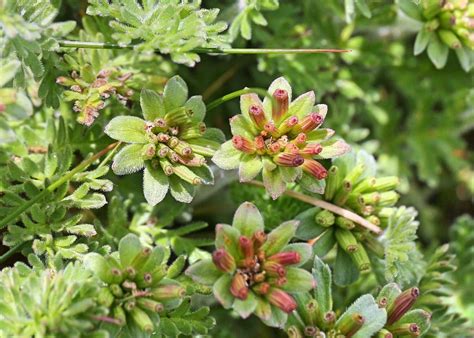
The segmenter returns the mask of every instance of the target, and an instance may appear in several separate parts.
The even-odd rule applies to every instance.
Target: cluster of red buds
[[[297,303],[292,293],[305,292],[315,287],[314,279],[310,273],[298,267],[308,259],[311,254],[311,248],[307,243],[288,244],[289,240],[294,236],[298,223],[294,221],[285,222],[268,234],[263,231],[263,220],[259,212],[253,204],[246,202],[239,207],[234,217],[233,226],[222,224],[216,225],[216,249],[213,253],[211,259],[199,261],[191,266],[186,273],[196,281],[214,285],[213,289],[215,296],[225,308],[232,308],[245,318],[253,312],[266,322],[272,322],[271,318],[280,321],[286,318],[286,314],[290,313],[296,309]],[[217,276],[210,281],[209,275]]]
[[[321,185],[314,184],[314,180],[324,180],[327,175],[327,170],[318,160],[340,156],[349,150],[349,146],[341,140],[330,140],[334,133],[332,129],[319,129],[327,115],[327,106],[323,104],[315,105],[315,96],[313,91],[304,94],[292,101],[292,91],[290,86],[284,78],[278,78],[271,85],[268,91],[273,100],[266,97],[263,103],[256,94],[246,94],[241,97],[241,114],[231,118],[230,123],[233,136],[231,140],[223,144],[220,150],[214,155],[213,160],[218,166],[224,169],[230,169],[239,168],[239,174],[241,181],[248,181],[254,178],[261,172],[266,189],[274,199],[280,196],[286,188],[286,184],[297,180],[304,187],[311,191],[321,193]]]
[[[131,78],[132,73],[124,73],[119,70],[114,68],[104,69],[94,75],[89,68],[84,67],[84,71],[80,74],[76,71],[72,71],[70,77],[61,76],[56,79],[56,83],[70,88],[64,92],[64,97],[66,101],[74,101],[73,110],[79,114],[77,121],[82,124],[89,126],[93,123],[98,116],[100,111],[106,106],[107,100],[113,97],[125,106],[134,93],[132,89],[127,86],[127,81]]]
[[[158,323],[152,320],[156,315],[165,314],[167,310],[176,307],[186,294],[185,288],[178,282],[170,278],[170,273],[166,264],[164,248],[158,246],[152,249],[141,245],[140,241],[137,236],[130,234],[121,239],[119,246],[119,251],[104,257],[96,253],[91,253],[85,256],[85,264],[104,284],[99,297],[99,302],[110,310],[109,315],[99,319],[107,322],[121,326],[133,323],[141,330],[149,333],[155,330]]]
[[[402,337],[417,337],[422,335],[429,329],[431,314],[421,309],[412,309],[413,306],[420,294],[419,288],[415,287],[410,288],[402,292],[396,283],[389,283],[380,292],[377,298],[377,302],[380,308],[385,308],[387,313],[387,320],[383,329],[379,332],[377,337],[383,338]]]

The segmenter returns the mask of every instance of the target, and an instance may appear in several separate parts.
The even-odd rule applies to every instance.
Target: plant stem
[[[12,247],[6,252],[2,255],[0,257],[0,264],[1,264],[9,258],[16,252],[22,248],[27,242],[21,242]]]
[[[246,88],[244,89],[238,90],[225,95],[213,101],[206,106],[207,112],[208,112],[214,109],[223,103],[224,103],[245,94],[254,93],[259,94],[263,96],[265,96],[269,98],[273,101],[274,99],[272,95],[266,90],[261,88]]]
[[[50,185],[40,193],[17,208],[0,222],[0,229],[2,228],[10,222],[14,220],[24,212],[28,210],[32,206],[39,201],[48,194],[56,189],[63,184],[71,179],[75,174],[80,172],[84,170],[91,164],[96,160],[101,157],[107,153],[112,149],[117,146],[117,142],[112,144],[111,144],[99,152],[87,159],[82,162],[76,167],[67,173],[56,181]]]
[[[122,142],[117,142],[115,147],[112,150],[104,159],[99,165],[98,168],[103,166],[108,163],[108,162],[119,148],[121,146]]]
[[[272,48],[221,48],[223,49],[215,48],[196,48],[189,51],[189,52],[205,54],[305,54],[328,53],[341,53],[350,52],[350,50],[332,49],[294,49]],[[133,49],[136,45],[128,45],[99,42],[73,41],[68,40],[58,40],[60,47],[67,48],[80,48],[103,49]]]
[[[353,212],[328,202],[314,198],[298,192],[291,190],[287,190],[283,193],[286,195],[321,208],[328,210],[332,212],[348,219],[360,225],[377,234],[381,234],[382,229],[375,225],[358,215]],[[251,181],[247,183],[260,187],[264,187],[263,183],[258,181]]]

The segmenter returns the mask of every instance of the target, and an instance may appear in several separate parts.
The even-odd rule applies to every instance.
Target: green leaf
[[[143,185],[144,193],[145,198],[150,205],[154,206],[162,201],[165,197],[168,191],[170,185],[168,176],[165,175],[161,168],[155,169],[148,163],[144,171],[143,181]]]
[[[461,66],[465,72],[469,72],[473,66],[474,64],[474,51],[471,51],[466,48],[462,47],[463,48],[459,48],[455,49],[459,62]]]
[[[292,221],[288,221],[283,223],[269,233],[267,237],[267,240],[262,247],[262,250],[265,251],[266,255],[270,256],[279,252],[285,247],[294,236],[299,223],[299,222],[294,220]]]
[[[253,292],[249,292],[247,298],[244,300],[239,299],[235,299],[234,303],[233,304],[233,309],[244,319],[250,316],[255,310],[257,306],[257,300]]]
[[[372,14],[368,5],[367,4],[366,0],[355,0],[356,5],[357,7],[363,15],[367,18],[371,18],[372,16]]]
[[[333,306],[332,297],[332,278],[331,271],[328,265],[323,262],[318,256],[315,256],[314,263],[312,271],[313,276],[316,282],[316,287],[314,291],[315,298],[318,303],[321,313],[325,313],[332,310]]]
[[[189,98],[185,104],[185,107],[191,110],[192,112],[192,121],[197,122],[202,122],[204,119],[206,112],[206,106],[203,101],[202,96],[198,95],[200,96],[193,96]]]
[[[430,59],[438,70],[444,67],[447,61],[449,51],[449,47],[441,42],[437,35],[433,34],[429,44],[427,52]]]
[[[320,257],[324,257],[334,246],[336,243],[336,241],[334,233],[334,229],[330,228],[321,234],[313,245],[313,250],[314,254]]]
[[[410,0],[411,1],[399,1],[398,4],[403,12],[410,17],[418,21],[423,21],[423,19],[420,4]]]
[[[216,237],[215,244],[216,248],[224,248],[234,257],[240,257],[240,249],[238,244],[241,233],[236,227],[225,224],[217,224],[216,227]]]
[[[175,76],[168,80],[165,86],[164,91],[164,103],[167,111],[180,107],[184,106],[188,97],[188,89],[187,85],[184,81],[180,76]]]
[[[297,292],[307,292],[315,287],[315,281],[312,275],[307,271],[299,268],[293,267],[286,267],[286,277],[287,281],[282,287],[282,289],[292,293]]]
[[[240,231],[240,234],[249,238],[251,238],[255,232],[264,230],[264,221],[262,216],[259,211],[255,205],[249,202],[243,202],[236,211],[233,218],[233,227]]]
[[[386,322],[387,316],[385,309],[379,308],[374,299],[371,295],[364,295],[357,299],[336,322],[336,325],[344,320],[347,316],[351,316],[357,313],[361,314],[365,319],[364,323],[360,329],[352,337],[359,338],[364,338],[373,336],[377,332],[384,327]]]
[[[144,162],[142,154],[143,146],[142,144],[131,144],[124,147],[116,154],[113,161],[112,168],[113,172],[117,175],[124,175],[133,173],[138,171],[144,168]]]
[[[200,283],[207,285],[212,285],[224,274],[217,269],[213,262],[209,259],[210,260],[201,260],[193,264],[186,269],[185,274],[193,279],[195,282]]]
[[[169,177],[171,195],[179,202],[185,203],[189,203],[193,200],[195,193],[195,187],[192,185],[174,176]]]
[[[262,173],[263,182],[266,190],[274,200],[283,194],[286,189],[286,185],[279,170],[273,170],[271,171],[264,167]]]
[[[225,309],[231,308],[234,300],[234,296],[230,293],[230,289],[232,278],[231,274],[224,274],[216,281],[213,287],[213,292],[214,296],[221,304]]]
[[[142,246],[140,241],[138,237],[134,234],[128,234],[120,240],[118,247],[119,254],[122,267],[124,268],[132,266],[132,262],[136,256],[140,254],[142,250]]]
[[[226,170],[237,169],[240,164],[242,153],[234,147],[231,140],[229,140],[221,145],[221,146],[216,152],[212,158],[212,160],[216,165],[222,169]]]
[[[248,182],[255,178],[261,171],[263,167],[262,162],[259,155],[244,155],[241,160],[239,168],[239,177],[241,182]]]
[[[426,48],[433,34],[433,33],[429,31],[426,29],[422,28],[418,33],[416,37],[414,48],[414,55],[418,55],[422,53]]]
[[[347,286],[355,282],[359,277],[359,271],[357,267],[353,262],[351,258],[345,251],[338,247],[335,265],[334,268],[334,281],[336,285],[341,286]]]
[[[140,103],[143,115],[145,119],[149,121],[153,121],[157,118],[164,117],[165,113],[166,113],[164,104],[162,96],[154,91],[147,89],[142,89],[140,97]]]
[[[21,66],[21,62],[15,59],[9,59],[11,60],[3,59],[0,63],[0,87],[2,87],[11,80],[12,80],[15,75],[20,67]]]
[[[298,181],[298,182],[301,186],[303,188],[313,193],[323,195],[325,190],[326,182],[325,180],[319,180],[312,176],[312,175],[305,173],[303,173],[301,177]]]
[[[317,237],[323,233],[327,228],[322,227],[315,223],[315,217],[317,213],[322,209],[315,207],[314,208],[310,208],[297,215],[295,219],[299,221],[300,223],[296,232],[295,236],[300,239],[305,240],[309,240]]]
[[[312,90],[308,92],[303,94],[298,97],[292,102],[290,103],[288,111],[288,116],[295,116],[299,118],[297,119],[302,119],[312,112],[315,102],[315,94]]]
[[[145,121],[139,118],[131,116],[119,116],[114,118],[109,122],[105,128],[104,132],[110,137],[119,141],[130,143],[147,143],[148,141],[145,132]]]

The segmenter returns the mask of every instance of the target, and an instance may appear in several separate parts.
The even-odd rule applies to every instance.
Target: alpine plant
[[[144,169],[143,185],[145,198],[149,204],[154,205],[162,201],[168,191],[179,202],[190,203],[195,193],[195,186],[202,184],[213,184],[213,173],[207,165],[206,157],[214,155],[224,137],[221,131],[212,128],[208,129],[203,121],[205,116],[206,108],[200,96],[194,96],[188,99],[188,89],[186,83],[177,75],[168,81],[162,95],[150,90],[143,89],[140,98],[140,103],[144,119],[132,116],[120,116],[113,118],[105,128],[105,133],[114,139],[128,144],[120,150],[113,160],[112,168],[115,174],[120,175],[132,173]]]
[[[312,253],[311,247],[305,243],[287,244],[294,235],[298,225],[297,221],[284,222],[268,234],[264,233],[264,221],[258,209],[252,203],[244,202],[235,213],[232,226],[224,224],[217,224],[216,230],[215,250],[210,258],[201,260],[192,265],[187,269],[186,274],[192,277],[195,282],[213,286],[213,292],[216,299],[227,309],[233,308],[243,319],[254,313],[268,325],[278,327],[282,327],[286,321],[287,315],[295,310],[297,306],[296,300],[292,294],[312,290],[316,285],[311,274],[299,267],[311,257]]]
[[[141,245],[139,238],[135,235],[129,234],[119,241],[119,251],[106,256],[95,253],[91,253],[84,257],[84,265],[90,270],[102,281],[103,285],[100,297],[101,303],[109,309],[109,315],[101,319],[118,327],[129,326],[136,326],[142,331],[150,333],[158,329],[158,325],[160,321],[160,315],[166,314],[169,310],[178,307],[186,293],[186,289],[177,281],[168,277],[168,267],[166,263],[167,252],[163,247],[157,246],[152,249]]]
[[[262,102],[257,94],[246,94],[241,96],[240,106],[241,114],[234,116],[230,120],[232,139],[224,143],[213,157],[213,162],[223,169],[239,169],[240,182],[246,182],[252,180],[260,173],[262,173],[263,182],[268,193],[276,200],[285,190],[287,183],[298,181],[300,185],[311,192],[320,193],[324,192],[324,181],[328,172],[319,160],[337,157],[347,152],[350,148],[343,140],[329,139],[335,134],[333,130],[319,128],[324,121],[327,111],[327,106],[323,104],[315,105],[315,94],[311,90],[292,101],[292,90],[289,84],[282,76],[270,85],[268,92],[273,99],[266,97]]]

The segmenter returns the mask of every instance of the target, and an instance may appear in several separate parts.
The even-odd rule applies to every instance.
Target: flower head
[[[349,150],[349,146],[341,140],[329,140],[334,133],[332,129],[318,129],[324,121],[327,111],[327,106],[323,104],[315,105],[315,96],[313,90],[304,94],[292,101],[292,89],[286,80],[282,77],[275,80],[269,88],[269,94],[273,96],[273,101],[266,97],[263,102],[254,94],[246,94],[241,97],[241,114],[231,118],[230,123],[233,136],[231,140],[223,144],[213,157],[213,161],[220,167],[224,169],[239,169],[240,180],[244,182],[252,180],[261,172],[266,189],[271,195],[275,199],[283,193],[287,184],[297,181],[305,188],[313,192],[322,193],[324,189],[323,183],[328,171],[318,160],[340,156]]]
[[[296,308],[296,301],[291,293],[308,291],[316,286],[311,273],[297,267],[306,261],[311,255],[311,248],[307,243],[288,244],[295,232],[298,225],[296,221],[285,222],[268,234],[265,234],[263,220],[258,210],[253,204],[246,202],[241,205],[234,216],[233,225],[220,224],[216,226],[216,249],[212,255],[212,259],[202,260],[192,265],[186,272],[196,281],[205,284],[213,284],[214,295],[225,308],[233,308],[244,318],[254,313],[268,323],[278,323]]]
[[[223,135],[218,129],[208,129],[203,121],[206,109],[201,97],[196,95],[188,99],[188,92],[187,85],[178,75],[169,80],[165,87],[163,95],[144,89],[141,93],[140,102],[144,119],[130,116],[121,116],[113,118],[105,129],[105,133],[117,140],[128,143],[115,157],[112,168],[116,174],[121,175],[132,173],[144,169],[144,195],[149,204],[155,205],[160,202],[169,190],[174,198],[178,201],[187,203],[191,202],[195,192],[196,185],[213,183],[213,173],[207,165],[206,157],[212,156],[223,139]]]

